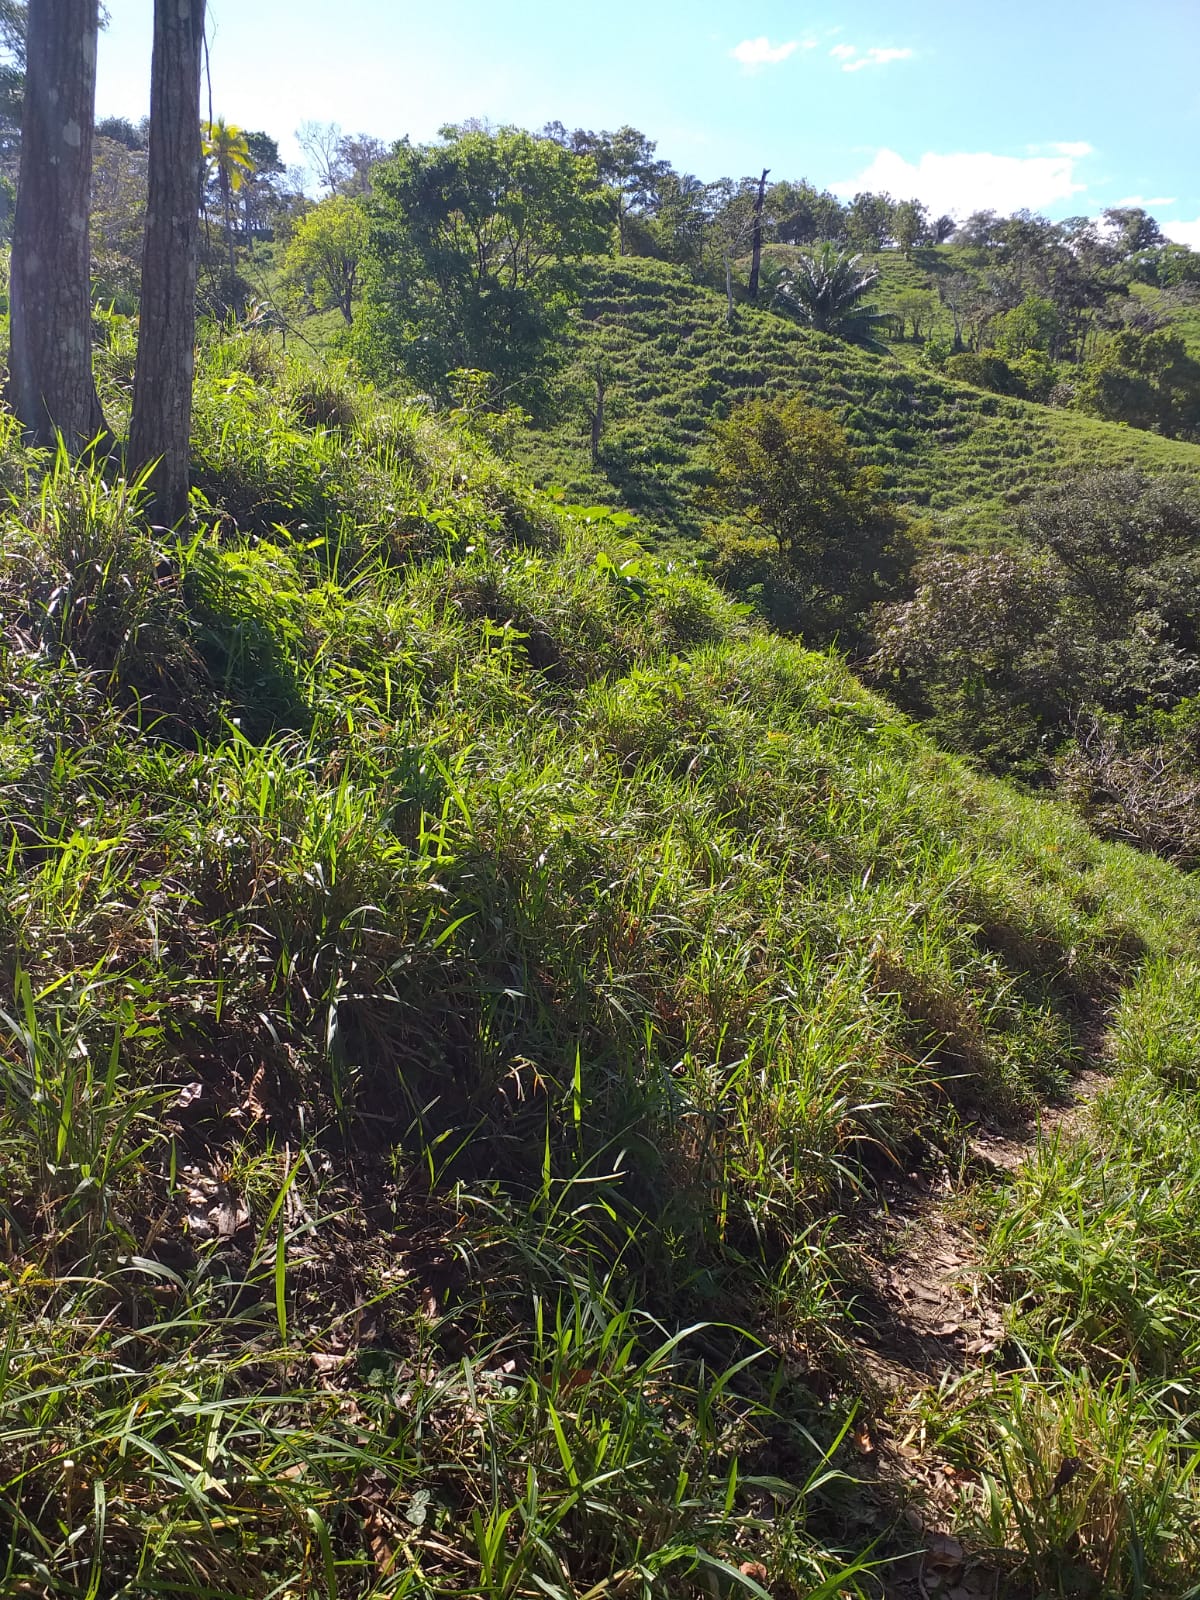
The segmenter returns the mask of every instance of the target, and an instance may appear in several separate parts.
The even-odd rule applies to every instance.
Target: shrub
[[[947,377],[1002,395],[1018,395],[1022,392],[1020,383],[1008,361],[993,351],[964,351],[947,357],[943,369]]]
[[[885,502],[877,469],[859,465],[842,428],[829,415],[796,398],[749,401],[712,430],[713,481],[709,499],[732,516],[709,529],[715,573],[738,593],[753,594],[774,622],[822,643],[841,634],[853,638],[866,606],[898,587],[915,557],[915,532],[909,521]]]

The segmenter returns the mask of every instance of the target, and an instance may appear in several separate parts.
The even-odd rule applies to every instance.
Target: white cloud
[[[773,45],[766,35],[755,38],[743,40],[729,52],[732,57],[744,66],[751,69],[767,65],[780,64],[800,48],[809,49],[813,47],[812,42],[793,40]]]
[[[1114,207],[1159,207],[1177,204],[1176,197],[1145,197],[1141,195],[1132,195],[1121,198],[1114,202]]]
[[[1052,143],[1049,147],[1050,151],[1058,155],[1076,159],[1081,159],[1094,153],[1094,147],[1086,141],[1066,141]]]
[[[1200,250],[1200,217],[1194,221],[1188,222],[1169,222],[1162,225],[1162,230],[1167,237],[1174,242],[1186,245],[1195,250]]]
[[[894,61],[911,59],[914,53],[912,48],[870,48],[860,58],[845,61],[843,67],[844,72],[855,72],[867,67],[881,65]]]
[[[856,46],[845,43],[833,46],[829,52],[830,57],[841,62],[843,72],[857,72],[867,67],[884,65],[893,61],[911,59],[914,53],[911,48],[871,47],[861,53]]]
[[[928,151],[914,164],[889,149],[880,149],[869,166],[855,178],[833,186],[834,192],[847,197],[864,190],[874,192],[887,191],[899,198],[919,198],[936,214],[950,213],[961,217],[976,210],[992,209],[1004,214],[1026,207],[1037,210],[1081,192],[1088,186],[1076,176],[1077,157],[1066,154],[1050,156],[1010,157],[985,152],[941,154]]]

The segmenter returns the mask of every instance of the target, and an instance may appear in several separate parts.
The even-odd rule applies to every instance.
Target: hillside
[[[780,316],[743,305],[729,328],[724,296],[694,284],[685,272],[660,263],[630,259],[592,265],[582,309],[577,369],[581,408],[570,421],[532,437],[525,457],[540,483],[562,487],[571,499],[626,504],[644,517],[659,539],[695,534],[704,517],[695,500],[706,476],[703,450],[708,424],[745,395],[798,393],[839,415],[864,461],[881,466],[898,501],[932,511],[944,536],[969,540],[1003,526],[1008,506],[1077,465],[1130,464],[1154,471],[1200,472],[1200,448],[1064,411],[996,396],[798,328]],[[585,421],[597,361],[608,375],[607,416],[598,471],[591,470]]]
[[[10,491],[0,563],[0,1256],[6,1329],[0,1375],[0,1566],[7,1595],[667,1597],[1187,1593],[1200,1564],[1194,1287],[1200,1263],[1198,884],[945,757],[831,659],[756,631],[716,590],[625,545],[608,518],[547,503],[464,433],[282,363],[261,338],[208,344],[197,393],[196,468],[210,508],[189,545],[160,544],[126,486],[24,457],[9,430],[0,462]],[[121,374],[110,350],[106,402],[114,415]]]

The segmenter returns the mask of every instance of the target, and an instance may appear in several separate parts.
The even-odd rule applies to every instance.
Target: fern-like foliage
[[[879,271],[861,266],[862,256],[842,253],[833,244],[826,242],[805,253],[794,266],[783,274],[774,294],[774,305],[810,328],[876,350],[882,348],[874,335],[886,316],[873,307],[863,304],[863,298],[879,279]]]

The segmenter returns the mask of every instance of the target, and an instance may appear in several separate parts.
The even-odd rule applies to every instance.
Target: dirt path
[[[858,1436],[866,1475],[906,1502],[905,1517],[924,1550],[887,1571],[887,1600],[1002,1600],[1010,1592],[994,1563],[973,1559],[949,1533],[960,1491],[956,1468],[930,1454],[916,1417],[921,1395],[977,1369],[1005,1368],[1005,1305],[984,1269],[982,1226],[973,1222],[960,1202],[962,1187],[946,1172],[935,1178],[912,1174],[884,1186],[877,1209],[865,1221],[857,1246],[866,1278],[856,1301],[857,1331],[851,1342],[851,1359],[870,1403]],[[1090,1066],[1073,1078],[1069,1098],[1059,1107],[1043,1107],[1037,1119],[1018,1129],[975,1128],[969,1140],[967,1177],[1003,1186],[1051,1139],[1072,1136],[1109,1080],[1103,1038],[1097,1036]]]
[[[880,1206],[859,1238],[859,1248],[871,1282],[858,1301],[857,1311],[863,1325],[855,1342],[866,1370],[883,1392],[900,1393],[967,1369],[998,1348],[1004,1337],[1003,1303],[996,1300],[983,1273],[979,1234],[956,1214],[955,1201],[960,1192],[947,1173],[934,1180],[913,1175],[885,1186]],[[1107,1074],[1093,1066],[1072,1080],[1070,1099],[1060,1106],[1044,1108],[1035,1122],[1014,1132],[977,1127],[968,1142],[974,1176],[1004,1183],[1028,1161],[1042,1143],[1071,1134],[1108,1080]]]

